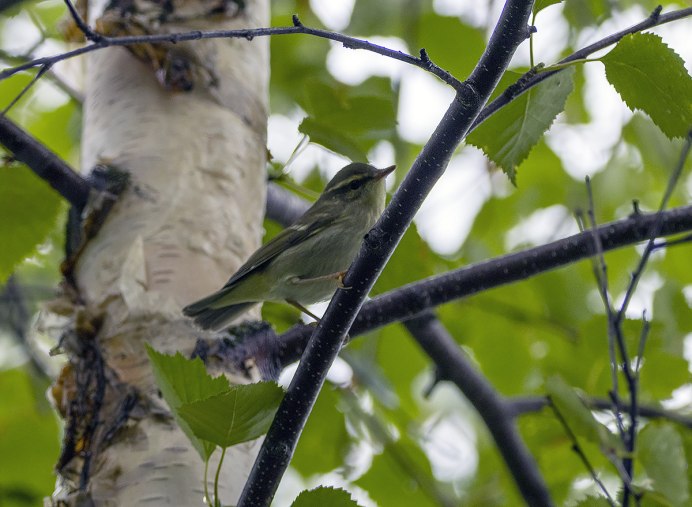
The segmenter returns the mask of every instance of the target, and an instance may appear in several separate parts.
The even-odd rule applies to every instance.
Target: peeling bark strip
[[[56,490],[50,501],[53,505],[74,505],[88,502],[98,505],[198,505],[203,496],[203,461],[170,416],[153,380],[144,349],[145,342],[164,352],[178,351],[191,356],[197,334],[180,314],[181,306],[217,288],[260,243],[265,194],[266,121],[268,94],[268,42],[267,38],[249,44],[244,40],[207,40],[187,43],[108,48],[88,55],[82,148],[82,172],[101,166],[115,167],[130,178],[105,220],[97,219],[98,234],[90,234],[87,222],[74,229],[83,236],[72,243],[65,267],[71,283],[65,284],[64,298],[52,307],[68,319],[61,345],[69,360],[52,392],[66,424]],[[89,12],[88,23],[111,34],[170,33],[203,29],[239,29],[269,24],[268,2],[256,1],[246,4],[223,0],[177,0],[170,2],[111,2],[104,12]],[[235,504],[255,456],[257,442],[249,442],[227,452],[219,494],[224,504]],[[269,374],[272,367],[238,362],[232,381],[243,382]]]

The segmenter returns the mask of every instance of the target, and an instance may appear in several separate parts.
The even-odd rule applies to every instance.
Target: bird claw
[[[349,290],[353,287],[348,287],[344,285],[343,281],[347,271],[342,271],[338,273],[336,273],[337,286],[339,289],[348,290]]]

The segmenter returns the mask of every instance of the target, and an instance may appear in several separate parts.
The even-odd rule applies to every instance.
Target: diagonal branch
[[[483,55],[469,78],[463,85],[427,144],[423,148],[383,215],[366,238],[344,281],[349,290],[338,290],[311,339],[269,431],[238,503],[239,507],[269,505],[294,451],[297,441],[326,376],[328,370],[337,355],[362,303],[429,191],[443,173],[454,151],[460,143],[501,77],[517,47],[527,38],[529,31],[527,24],[533,2],[529,0],[508,0]],[[527,502],[537,505],[551,505],[540,500],[549,496],[544,485],[545,494],[538,498],[526,498]]]
[[[440,378],[454,383],[475,408],[485,423],[515,482],[525,499],[534,499],[529,505],[550,505],[551,501],[546,490],[536,462],[521,438],[515,423],[511,408],[485,377],[475,368],[440,321],[429,312],[403,323],[427,355],[434,361]]]
[[[18,160],[24,163],[40,177],[50,184],[53,188],[69,202],[78,209],[83,209],[88,200],[91,188],[88,182],[53,152],[11,121],[6,115],[0,115],[0,141],[14,156]]]

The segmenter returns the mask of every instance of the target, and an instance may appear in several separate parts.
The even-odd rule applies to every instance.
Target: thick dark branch
[[[637,412],[639,416],[651,419],[663,419],[671,421],[686,427],[692,430],[692,416],[654,406],[643,404],[639,404],[637,408]],[[505,400],[512,413],[515,417],[530,413],[538,412],[548,405],[549,401],[547,397],[539,396],[523,396]],[[608,399],[594,398],[588,398],[584,400],[590,408],[594,410],[602,410],[612,412],[612,400]]]
[[[350,331],[351,337],[367,332],[391,323],[408,319],[436,306],[490,289],[528,278],[591,257],[596,254],[591,231],[587,231],[548,244],[489,260],[416,282],[381,295],[364,304]],[[596,230],[605,251],[636,244],[649,239],[652,227],[657,219],[655,214],[635,214],[625,219],[601,225]],[[661,212],[661,236],[665,236],[692,231],[692,205]],[[299,325],[284,333],[281,337],[283,348],[282,364],[289,364],[299,358],[309,336],[309,330]]]
[[[529,0],[509,0],[506,4],[484,54],[468,80],[463,85],[436,130],[415,161],[410,171],[381,218],[367,236],[357,257],[343,281],[349,290],[338,290],[311,339],[269,431],[238,503],[239,507],[269,505],[280,480],[292,456],[296,443],[330,367],[339,351],[359,309],[378,276],[427,194],[443,173],[451,157],[495,87],[516,49],[529,35],[527,24],[533,2]]]
[[[626,36],[653,27],[681,19],[692,15],[692,7],[660,15],[660,7],[645,20],[614,34],[608,36],[586,47],[579,50],[558,62],[558,65],[567,63],[585,58],[594,53],[616,43]],[[492,114],[506,105],[517,97],[556,73],[560,72],[565,69],[560,69],[536,73],[534,68],[518,79],[517,83],[511,86],[502,94],[484,108],[472,126],[471,131],[475,128]]]
[[[551,501],[535,460],[522,440],[516,427],[512,411],[503,398],[474,366],[437,318],[430,312],[403,323],[407,328],[423,350],[434,361],[441,379],[453,382],[472,404],[484,421],[516,483],[528,505],[552,505]]]
[[[267,188],[266,219],[267,218],[276,222],[284,227],[288,227],[304,214],[310,205],[307,201],[277,184],[270,182]]]
[[[6,115],[0,115],[0,141],[13,155],[16,159],[24,163],[41,178],[51,185],[54,189],[76,208],[82,210],[86,204],[90,193],[91,187],[87,181],[69,167],[62,159],[15,124]]]
[[[335,32],[307,27],[298,22],[295,26],[230,30],[198,31],[176,33],[115,37],[106,37],[90,31],[90,38],[94,43],[83,47],[52,56],[35,59],[14,67],[0,71],[0,80],[22,71],[37,67],[51,66],[57,62],[108,47],[127,46],[138,44],[176,43],[204,39],[231,38],[243,38],[249,40],[258,37],[298,34],[305,34],[342,43],[344,47],[352,49],[362,49],[413,65],[432,73],[457,90],[462,86],[459,80],[433,63],[424,52],[418,57],[388,48],[360,39]]]

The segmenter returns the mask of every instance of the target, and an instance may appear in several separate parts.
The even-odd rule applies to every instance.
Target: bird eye
[[[349,185],[349,187],[351,190],[355,190],[359,188],[363,185],[364,181],[360,179],[359,179],[352,181]]]

